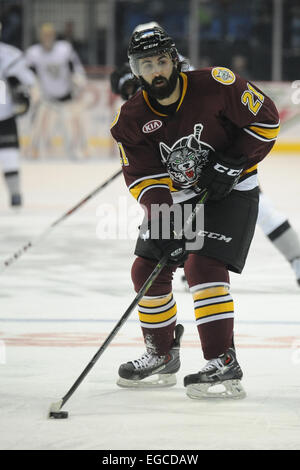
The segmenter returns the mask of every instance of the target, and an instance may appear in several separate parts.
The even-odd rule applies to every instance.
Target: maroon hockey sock
[[[229,274],[224,264],[217,260],[196,254],[190,256],[185,265],[185,271],[186,277],[193,295],[196,321],[198,331],[204,356],[208,360],[217,357],[231,347],[233,342],[233,320],[234,310],[232,297],[229,293]]]
[[[174,268],[166,266],[158,276],[153,284],[139,303],[138,311],[143,335],[147,349],[151,349],[158,355],[164,355],[168,353],[171,348],[174,337],[174,330],[176,323],[176,319],[177,307],[171,291]],[[157,262],[138,257],[135,261],[132,267],[132,278],[136,292],[138,292],[155,267]]]
[[[156,355],[161,356],[168,354],[172,346],[174,339],[174,332],[176,321],[175,321],[165,327],[157,328],[148,328],[142,327],[142,330],[147,350],[150,350],[156,354]]]

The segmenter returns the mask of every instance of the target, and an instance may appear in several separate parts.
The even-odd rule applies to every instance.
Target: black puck
[[[49,418],[56,419],[64,419],[68,418],[68,412],[66,411],[51,411],[49,414]]]

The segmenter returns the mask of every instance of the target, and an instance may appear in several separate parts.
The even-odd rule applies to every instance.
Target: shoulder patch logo
[[[235,75],[230,69],[223,67],[217,67],[213,68],[211,73],[213,78],[217,81],[225,85],[230,85],[234,83],[236,79]]]
[[[158,120],[151,120],[144,125],[142,129],[143,133],[150,133],[155,131],[161,127],[162,125],[162,121]]]

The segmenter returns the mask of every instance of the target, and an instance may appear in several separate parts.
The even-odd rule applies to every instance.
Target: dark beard
[[[179,74],[176,67],[173,67],[171,76],[167,79],[161,76],[154,78],[151,84],[150,84],[143,79],[143,77],[139,76],[140,81],[143,89],[154,99],[161,100],[169,97],[173,92],[175,90]],[[163,85],[159,87],[155,86],[156,82],[161,80],[165,81]]]

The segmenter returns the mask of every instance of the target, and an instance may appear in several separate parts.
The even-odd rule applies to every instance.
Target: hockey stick
[[[118,170],[117,172],[95,189],[78,203],[56,220],[34,241],[30,241],[24,245],[3,262],[3,265],[0,273],[9,266],[31,248],[36,245],[41,241],[49,234],[52,229],[72,214],[83,205],[104,188],[116,178],[121,174],[122,170]]]
[[[51,404],[48,416],[50,418],[63,419],[68,417],[68,412],[64,411],[59,411],[74,393],[82,382],[86,376],[96,363],[120,329],[129,317],[133,310],[137,305],[139,301],[146,293],[162,270],[165,267],[168,260],[168,256],[164,256],[157,264],[152,272],[139,291],[136,296],[127,309],[96,353],[66,394],[64,395],[62,399],[55,403]],[[203,194],[201,198],[198,202],[186,221],[184,228],[179,236],[180,239],[184,232],[189,228],[200,209],[207,198],[208,194],[208,191],[204,190],[199,194]]]

